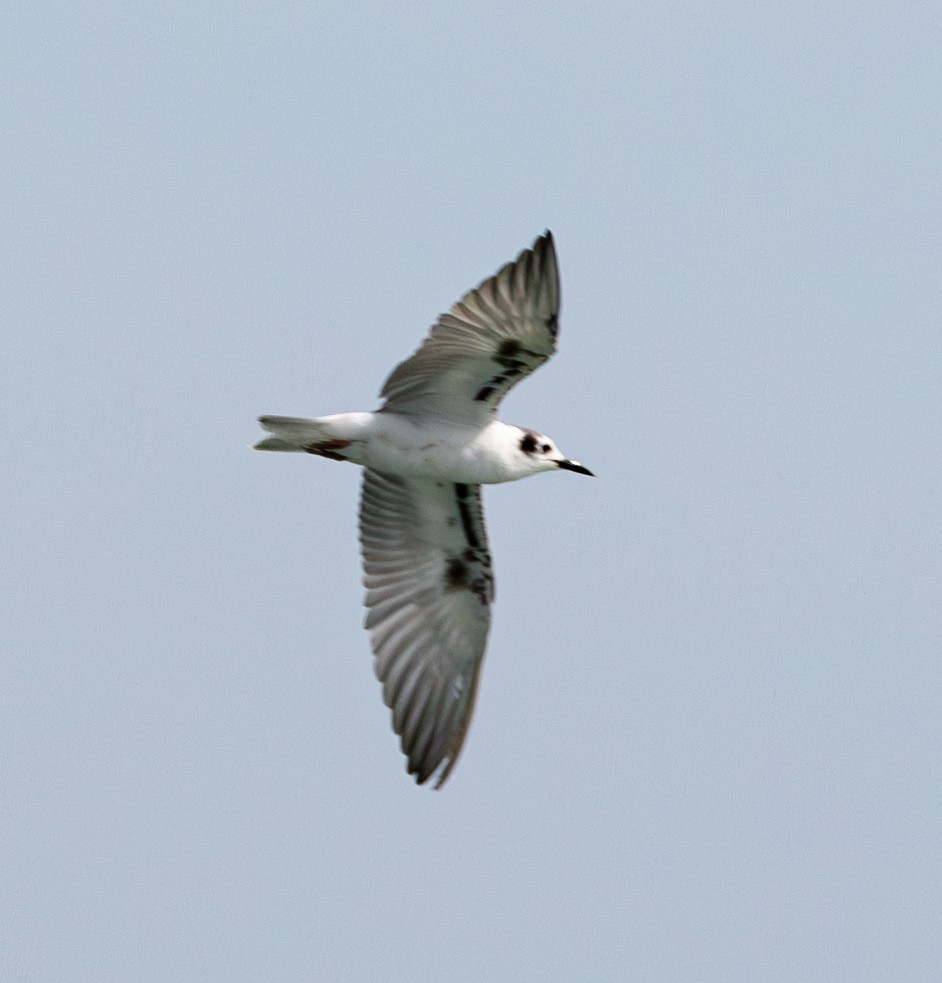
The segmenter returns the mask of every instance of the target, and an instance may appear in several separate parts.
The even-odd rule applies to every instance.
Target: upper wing
[[[480,500],[480,487],[421,479],[404,479],[366,469],[364,475],[360,512],[360,533],[368,614],[366,620],[385,702],[392,710],[392,722],[408,760],[408,770],[422,784],[445,762],[436,785],[440,787],[456,762],[469,724],[489,625],[489,607],[493,597],[493,579]]]
[[[555,350],[560,300],[559,274],[552,235],[548,231],[527,250],[453,305],[449,312],[441,315],[418,350],[408,359],[398,365],[385,382],[380,396],[386,399],[383,409],[438,417],[456,422],[484,425],[504,395],[515,383],[546,361]]]

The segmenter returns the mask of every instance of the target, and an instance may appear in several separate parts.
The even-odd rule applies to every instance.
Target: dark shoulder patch
[[[480,550],[485,548],[478,536],[475,527],[475,522],[472,507],[474,494],[468,485],[457,482],[454,486],[459,514],[467,543],[473,550]]]
[[[452,591],[464,588],[468,583],[469,570],[465,561],[461,558],[453,558],[448,559],[446,564],[445,577],[445,584],[446,590]]]

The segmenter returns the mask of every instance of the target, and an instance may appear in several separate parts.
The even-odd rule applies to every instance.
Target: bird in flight
[[[385,401],[378,411],[343,413],[311,419],[275,416],[260,416],[261,427],[273,435],[255,445],[259,450],[301,452],[360,465],[364,470],[358,529],[364,569],[366,619],[378,677],[410,773],[420,785],[434,775],[439,788],[454,767],[469,727],[489,626],[494,582],[481,502],[481,485],[515,480],[544,471],[564,470],[591,476],[589,469],[563,455],[551,438],[539,432],[499,422],[495,413],[506,392],[551,357],[557,346],[560,285],[553,236],[548,230],[531,247],[468,293],[437,319],[421,346],[389,375],[379,396]]]

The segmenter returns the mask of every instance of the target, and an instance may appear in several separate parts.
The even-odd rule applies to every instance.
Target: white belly
[[[343,456],[355,463],[386,473],[407,477],[420,477],[468,484],[495,483],[510,480],[518,476],[509,473],[497,446],[486,436],[491,425],[483,430],[472,427],[449,425],[436,420],[426,420],[393,413],[360,414],[356,413],[323,418],[318,422],[339,438],[352,440],[351,446],[344,449]]]

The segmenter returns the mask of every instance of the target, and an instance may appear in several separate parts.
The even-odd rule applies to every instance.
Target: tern
[[[542,472],[563,470],[591,476],[589,469],[562,454],[550,436],[496,420],[496,410],[507,392],[555,353],[559,325],[560,279],[552,234],[548,230],[515,259],[467,293],[438,319],[417,351],[393,370],[381,389],[382,406],[375,412],[342,413],[311,419],[263,415],[258,421],[271,436],[254,445],[259,450],[303,452],[364,467],[358,530],[364,570],[366,618],[377,674],[410,773],[420,785],[434,775],[438,789],[453,770],[468,731],[490,623],[490,608],[496,593],[479,486],[516,480]]]

